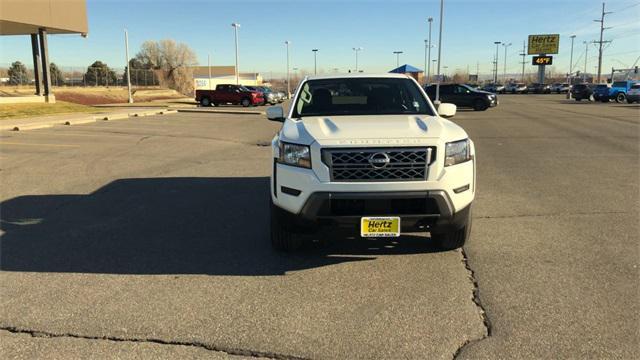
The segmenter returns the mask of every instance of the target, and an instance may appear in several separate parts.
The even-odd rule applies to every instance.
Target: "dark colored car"
[[[440,100],[444,103],[452,103],[459,107],[470,107],[477,111],[482,111],[498,105],[497,95],[489,92],[475,89],[463,84],[440,84]],[[436,85],[430,85],[425,88],[425,90],[428,96],[433,100],[435,99]]]
[[[551,86],[547,84],[535,83],[528,85],[528,93],[543,94],[550,94],[551,92]]]
[[[590,100],[593,94],[593,91],[589,84],[577,84],[572,87],[571,91],[571,95],[576,101],[580,101],[584,99]]]
[[[611,85],[609,84],[597,84],[594,89],[593,96],[596,101],[607,102],[609,101],[609,94]]]
[[[196,90],[196,95],[195,100],[201,104],[201,106],[217,106],[221,104],[239,104],[245,107],[264,104],[264,98],[262,92],[257,91],[253,91],[241,85],[221,84],[222,85],[217,85],[215,90]]]

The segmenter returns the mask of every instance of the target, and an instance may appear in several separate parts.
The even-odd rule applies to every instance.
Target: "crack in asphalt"
[[[200,348],[211,351],[220,352],[230,355],[281,360],[308,360],[307,358],[271,352],[259,351],[244,349],[221,347],[197,341],[166,340],[157,338],[128,338],[113,336],[94,336],[69,333],[55,333],[43,331],[18,328],[11,326],[0,326],[0,331],[5,331],[16,334],[26,334],[33,337],[48,338],[72,338],[90,340],[108,341],[117,342],[150,343],[163,345],[180,346],[186,346]]]
[[[581,216],[600,215],[623,214],[628,214],[631,212],[625,211],[595,211],[593,212],[573,212],[559,213],[537,214],[531,214],[509,215],[501,215],[493,216],[489,215],[483,216],[474,216],[474,219],[501,219],[516,218],[539,217],[547,217],[570,216]]]
[[[465,347],[471,344],[479,342],[491,336],[492,334],[492,326],[490,320],[484,307],[481,302],[479,295],[479,286],[477,281],[475,277],[475,273],[473,269],[469,265],[468,257],[463,249],[461,249],[462,261],[465,267],[469,274],[469,279],[473,286],[472,296],[472,300],[479,310],[479,313],[486,331],[482,337],[474,339],[468,339],[455,351],[453,355],[453,359],[457,358]]]

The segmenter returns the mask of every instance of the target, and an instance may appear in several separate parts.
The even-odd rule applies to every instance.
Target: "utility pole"
[[[124,29],[125,41],[125,51],[127,67],[127,74],[128,98],[128,103],[133,103],[130,74],[130,65],[128,47],[128,33],[127,29]]]
[[[209,79],[208,80],[209,90],[213,89],[212,88],[211,84],[212,80],[211,66],[210,55],[209,53],[208,55],[208,75]]]
[[[521,61],[522,67],[522,78],[521,80],[524,84],[525,80],[525,73],[526,55],[526,44],[524,40],[523,43],[523,49],[521,54],[519,55],[522,56],[522,63]]]
[[[427,76],[427,83],[430,83],[431,77],[430,67],[431,63],[431,53],[432,43],[431,41],[433,17],[429,17],[427,20],[429,24],[428,41],[428,47],[427,52],[428,52],[426,64]]]
[[[440,10],[439,31],[438,48],[437,71],[437,76],[438,76],[436,88],[436,94],[434,104],[439,105],[440,103],[439,95],[440,93],[440,86],[441,78],[440,80],[441,74],[440,70],[441,60],[442,41],[443,23],[443,18],[444,0],[440,0]]]
[[[587,66],[588,52],[589,42],[585,41],[583,41],[583,44],[585,44],[585,54],[584,69],[583,78],[583,82],[586,82]]]
[[[231,23],[232,27],[234,27],[235,31],[235,65],[236,85],[239,85],[239,65],[238,44],[238,29],[241,25],[238,23]]]
[[[498,76],[498,69],[499,51],[499,45],[502,43],[499,41],[495,41],[494,43],[496,46],[495,64],[494,79],[494,84],[497,84]]]
[[[507,48],[513,44],[511,43],[507,43],[509,44],[503,43],[502,46],[503,46],[505,51],[504,53],[504,57],[503,74],[503,85],[506,85],[506,72],[507,54]]]
[[[605,12],[605,4],[603,1],[602,6],[601,20],[593,20],[600,23],[600,36],[599,41],[595,42],[599,44],[598,66],[597,75],[597,83],[600,83],[601,79],[601,73],[603,45],[604,43],[608,43],[611,41],[603,41],[603,34],[604,30],[609,29],[604,27],[604,19],[605,15],[613,13],[611,12]]]
[[[402,55],[403,51],[395,51],[392,53],[396,54],[397,58],[397,65],[395,66],[399,67],[399,57],[401,53]]]
[[[287,98],[289,99],[291,95],[290,86],[290,61],[289,50],[289,46],[292,42],[287,40],[286,42],[285,40],[286,50],[286,63],[287,91]]]
[[[314,54],[314,75],[317,75],[317,51],[318,53],[319,49],[312,49],[312,50]]]

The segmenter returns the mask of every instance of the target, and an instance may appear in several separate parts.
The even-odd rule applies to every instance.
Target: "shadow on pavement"
[[[221,275],[281,275],[289,271],[307,269],[346,262],[373,260],[378,255],[423,253],[436,251],[424,237],[406,237],[395,240],[338,239],[327,246],[311,246],[296,254],[281,254],[272,250],[269,243],[269,179],[265,177],[250,178],[180,178],[122,179],[113,182],[88,195],[45,195],[23,196],[4,201],[0,204],[3,235],[0,241],[0,269],[7,271],[98,273],[115,274],[198,274]]]

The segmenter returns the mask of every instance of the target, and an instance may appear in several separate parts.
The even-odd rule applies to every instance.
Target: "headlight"
[[[470,144],[469,139],[459,141],[446,143],[445,154],[445,166],[449,166],[461,163],[467,161],[471,159],[470,148]]]
[[[303,145],[294,144],[283,142],[279,142],[280,152],[278,161],[284,164],[302,167],[307,168],[311,168],[310,150],[309,146]]]

